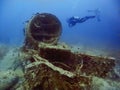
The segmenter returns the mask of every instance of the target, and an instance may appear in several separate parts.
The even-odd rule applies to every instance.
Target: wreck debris
[[[93,56],[82,54],[78,54],[83,60],[83,67],[81,68],[81,72],[84,72],[88,75],[92,75],[104,78],[104,77],[108,77],[109,75],[108,71],[109,72],[112,72],[113,70],[114,65],[115,67],[115,60],[114,59],[110,59],[101,57]]]
[[[55,90],[56,87],[59,90],[83,90],[86,88],[89,90],[91,86],[92,82],[92,77],[95,76],[102,78],[108,77],[109,76],[108,73],[112,71],[115,64],[113,59],[109,59],[100,57],[87,55],[83,54],[77,54],[72,52],[67,48],[65,49],[57,48],[57,45],[53,46],[50,46],[44,45],[44,49],[42,46],[42,48],[40,47],[36,52],[33,50],[29,49],[29,52],[35,52],[30,55],[32,58],[30,59],[29,57],[30,62],[31,60],[32,62],[26,66],[26,71],[25,76],[26,80],[24,84],[25,90],[36,90],[36,88],[40,88],[42,90],[46,90],[49,88],[51,88],[48,90]],[[60,84],[63,83],[62,85]],[[53,87],[49,87],[50,86],[51,86]],[[72,65],[71,63],[72,61]]]
[[[112,72],[115,65],[115,63],[114,59],[100,57],[94,56],[78,53],[71,51],[70,47],[64,44],[62,44],[58,43],[59,36],[61,35],[61,26],[62,28],[60,21],[53,15],[46,13],[41,14],[37,13],[28,23],[26,27],[26,35],[25,44],[22,49],[22,50],[24,54],[23,56],[25,60],[30,62],[25,66],[25,76],[24,74],[25,79],[24,83],[21,85],[24,89],[25,90],[89,90],[91,89],[92,81],[92,77],[94,76],[102,78],[109,77],[109,73]]]
[[[35,55],[32,57],[37,61],[35,62],[34,62],[26,66],[26,69],[30,68],[34,66],[37,66],[41,64],[44,64],[53,70],[56,71],[60,72],[60,74],[65,75],[69,77],[74,77],[75,76],[74,73],[64,70],[61,68],[55,66],[51,63],[46,60],[47,59],[42,58],[37,55]],[[38,60],[36,60],[36,59],[37,59]]]

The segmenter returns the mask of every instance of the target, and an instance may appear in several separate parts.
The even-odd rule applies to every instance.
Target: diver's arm
[[[72,27],[76,25],[76,22],[77,24],[80,18],[78,16],[74,16],[72,17],[67,20],[69,28],[70,27]]]

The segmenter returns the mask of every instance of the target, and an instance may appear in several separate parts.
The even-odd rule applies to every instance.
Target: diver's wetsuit
[[[97,16],[86,16],[82,18],[77,17],[73,17],[69,18],[68,23],[69,27],[74,27],[72,26],[76,25],[76,23],[82,23],[89,19],[95,18]]]

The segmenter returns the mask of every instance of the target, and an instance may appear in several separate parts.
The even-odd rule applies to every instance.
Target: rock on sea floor
[[[99,78],[97,77],[93,77],[92,80],[92,90],[120,90],[120,82],[108,79]]]
[[[7,70],[9,71],[4,71],[0,72],[0,90],[10,90],[10,88],[11,88],[17,83],[19,79],[17,75],[16,75],[14,71]]]
[[[13,88],[21,79],[22,77],[23,79],[23,71],[22,71],[23,69],[21,65],[20,57],[19,56],[19,51],[20,53],[19,48],[17,48],[5,47],[7,48],[3,47],[5,48],[0,48],[1,49],[6,49],[4,50],[2,50],[3,52],[1,52],[2,58],[0,58],[0,90],[13,90],[10,88]],[[7,53],[4,53],[5,51],[6,52]]]

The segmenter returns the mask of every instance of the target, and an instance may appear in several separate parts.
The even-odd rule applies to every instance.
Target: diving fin
[[[95,13],[95,14],[97,21],[101,21],[100,16],[100,10],[98,8],[94,10],[88,10],[88,12],[92,12]]]

